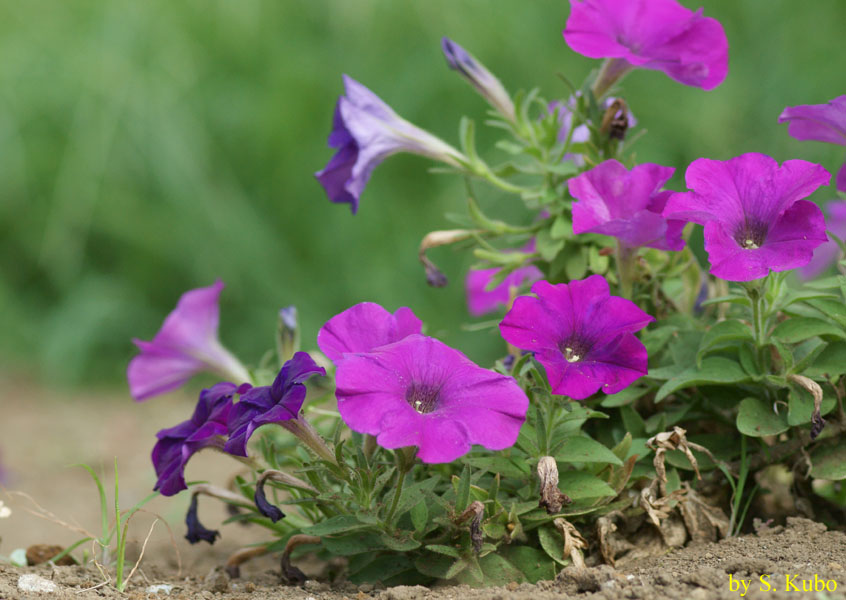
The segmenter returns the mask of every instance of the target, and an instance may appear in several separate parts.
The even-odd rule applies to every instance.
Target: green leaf
[[[572,224],[570,220],[563,215],[559,215],[555,220],[549,232],[550,237],[554,240],[565,239],[572,236]]]
[[[361,522],[358,518],[352,515],[337,515],[315,524],[303,530],[303,533],[310,535],[323,536],[347,532],[364,528],[369,527],[369,525]]]
[[[824,320],[811,317],[792,317],[778,324],[773,330],[771,335],[776,338],[785,343],[797,343],[815,336],[828,335],[833,335],[842,338],[846,337],[843,331],[839,330],[835,325]]]
[[[456,512],[459,514],[465,510],[469,504],[470,488],[470,466],[465,464],[461,474],[456,492],[456,500],[455,504]]]
[[[812,467],[810,475],[815,478],[833,480],[841,480],[846,479],[846,439],[840,437],[830,443],[818,446],[810,454]]]
[[[460,558],[461,556],[460,550],[452,546],[443,545],[437,544],[430,544],[425,546],[426,549],[432,552],[448,556],[455,558]]]
[[[813,413],[814,403],[814,399],[811,393],[803,387],[795,384],[790,386],[790,391],[788,397],[788,408],[787,421],[790,426],[798,426],[811,422]],[[830,396],[824,394],[820,408],[821,416],[830,412],[836,404],[836,399]]]
[[[780,434],[789,428],[786,415],[782,413],[776,414],[771,404],[761,399],[753,397],[748,397],[741,401],[736,421],[737,427],[740,432],[751,437],[760,437]]]
[[[632,385],[619,392],[605,396],[600,403],[601,407],[608,408],[618,407],[630,404],[650,391],[650,387],[640,387]]]
[[[699,385],[728,384],[745,382],[749,380],[749,376],[740,366],[737,362],[723,357],[710,357],[702,361],[701,368],[688,368],[680,374],[672,378],[663,384],[656,394],[655,401],[659,402],[675,391],[689,387]]]
[[[603,480],[589,473],[582,471],[564,471],[559,474],[559,486],[573,501],[585,498],[595,498],[616,495],[616,492]]]
[[[835,320],[842,326],[846,326],[846,305],[834,295],[827,298],[808,299],[805,303],[820,311],[824,315]]]
[[[383,550],[385,546],[381,539],[380,534],[370,531],[335,537],[328,536],[321,539],[321,543],[330,553],[341,556],[350,556],[378,550]]]
[[[804,374],[809,377],[820,376],[818,377],[827,376],[835,378],[846,373],[846,342],[837,341],[828,344],[819,356],[805,369]]]
[[[564,558],[563,553],[564,547],[562,534],[553,526],[548,525],[540,527],[537,531],[539,540],[541,547],[548,556],[557,563],[563,566],[568,566],[570,562],[569,558]]]
[[[565,273],[570,281],[577,280],[583,278],[586,274],[588,265],[586,256],[583,248],[579,248],[568,256],[565,263]]]
[[[430,553],[432,554],[425,554],[415,561],[415,566],[418,571],[428,576],[440,579],[450,579],[456,576],[468,566],[466,561],[460,559],[456,560],[450,557],[440,554]]]
[[[753,340],[754,338],[753,334],[749,327],[737,320],[732,319],[719,322],[712,326],[703,336],[697,355],[697,364],[701,366],[702,358],[711,350],[731,342]]]
[[[410,510],[410,516],[414,529],[419,533],[424,532],[428,523],[428,517],[429,515],[427,506],[425,501],[421,500]]]
[[[627,458],[630,449],[632,445],[633,438],[631,433],[627,432],[624,437],[612,450],[612,451],[621,461]]]
[[[728,303],[744,305],[748,307],[751,306],[748,296],[742,295],[730,294],[728,295],[722,296],[706,300],[701,303],[700,306],[704,307],[725,302]]]
[[[552,262],[565,246],[565,239],[552,239],[549,229],[543,229],[535,236],[536,244],[536,252],[540,254],[544,261]]]
[[[557,449],[554,455],[556,459],[561,462],[576,463],[606,463],[621,466],[623,463],[612,451],[600,443],[590,438],[583,436],[568,436]]]
[[[543,550],[522,545],[517,546],[513,545],[508,545],[501,552],[504,557],[513,565],[522,572],[530,583],[536,583],[543,580],[552,580],[555,576],[555,568],[554,563]]]
[[[626,431],[634,437],[646,437],[646,425],[643,419],[632,406],[627,405],[620,408],[621,417]]]
[[[384,583],[392,577],[400,574],[414,568],[414,565],[408,557],[394,553],[390,553],[381,555],[372,560],[365,559],[357,568],[353,569],[355,559],[351,559],[349,565],[349,580],[354,584],[370,583],[378,581]],[[362,557],[365,555],[356,555]]]
[[[479,562],[484,578],[483,582],[485,586],[492,585],[504,585],[514,582],[520,583],[526,580],[526,577],[522,571],[509,562],[506,558],[495,553],[491,553],[481,558]]]
[[[464,458],[464,462],[475,468],[494,473],[499,473],[504,477],[523,479],[531,473],[525,461],[514,458],[498,455],[496,456],[472,457]]]
[[[413,538],[407,533],[399,533],[393,534],[383,533],[380,539],[386,547],[398,552],[407,552],[420,547],[421,543]]]

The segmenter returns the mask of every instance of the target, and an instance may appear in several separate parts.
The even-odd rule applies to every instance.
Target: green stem
[[[282,426],[290,431],[299,438],[322,459],[336,465],[338,464],[334,453],[315,429],[304,417],[300,416],[298,418],[287,421],[279,422]]]
[[[747,286],[746,291],[752,305],[752,315],[753,327],[756,349],[756,355],[762,370],[765,368],[764,353],[766,341],[764,295],[764,291],[761,286]]]
[[[405,478],[407,474],[412,468],[414,463],[413,458],[406,453],[406,448],[400,448],[395,451],[396,462],[398,471],[398,480],[391,506],[385,521],[386,524],[390,527],[397,509],[401,495]]]
[[[620,240],[618,240],[617,255],[617,264],[619,279],[619,283],[622,296],[628,299],[632,299],[635,261],[637,250],[626,245]]]
[[[632,65],[623,59],[606,59],[602,65],[591,90],[598,102],[611,88],[616,83],[624,77],[629,71],[633,69]]]

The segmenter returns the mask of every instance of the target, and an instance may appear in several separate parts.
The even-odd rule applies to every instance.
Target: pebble
[[[151,585],[146,588],[144,592],[155,594],[162,593],[166,595],[169,595],[173,588],[173,586],[168,584],[157,584],[155,585]]]
[[[510,591],[512,592],[516,590],[519,586],[517,582],[511,582],[507,584],[506,588]]]
[[[843,568],[839,563],[835,562],[830,562],[829,567],[830,569],[840,571],[838,570],[843,570]]]
[[[358,586],[359,591],[366,593],[372,592],[374,588],[373,584],[365,583]]]
[[[223,567],[215,567],[208,573],[204,579],[203,585],[203,589],[212,592],[225,593],[230,591],[230,576],[228,575]]]
[[[307,580],[304,584],[304,588],[309,591],[316,592],[322,592],[331,590],[331,586],[325,582],[321,582],[314,580]]]
[[[709,552],[704,555],[704,558],[709,559],[713,559],[714,557],[715,556],[711,553]]]
[[[52,593],[57,591],[58,587],[55,583],[40,576],[33,574],[24,574],[19,577],[17,585],[18,589],[25,592],[46,593]]]

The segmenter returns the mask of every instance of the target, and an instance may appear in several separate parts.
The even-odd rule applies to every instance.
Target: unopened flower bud
[[[297,315],[297,310],[295,306],[289,306],[279,310],[279,316],[277,334],[277,353],[281,364],[290,359],[299,350],[300,342],[300,338]]]
[[[502,84],[490,71],[463,48],[454,42],[445,37],[442,40],[442,49],[450,67],[460,73],[487,101],[493,107],[510,121],[515,121],[515,107],[508,93]]]

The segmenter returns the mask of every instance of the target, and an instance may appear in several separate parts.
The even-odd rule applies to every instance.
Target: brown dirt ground
[[[739,579],[751,583],[746,598],[790,599],[807,598],[846,598],[846,535],[805,519],[789,519],[786,526],[761,530],[758,534],[677,549],[660,556],[629,563],[615,571],[605,566],[580,571],[565,569],[555,581],[483,589],[403,587],[383,589],[378,586],[343,584],[333,586],[311,580],[303,587],[280,586],[276,557],[261,557],[243,566],[241,579],[233,580],[213,569],[237,548],[263,539],[261,531],[236,525],[218,526],[226,516],[223,508],[209,499],[201,505],[201,518],[207,526],[220,529],[223,537],[213,546],[192,547],[182,540],[187,497],[157,498],[147,505],[148,512],[133,519],[128,557],[135,558],[157,514],[173,528],[175,547],[165,526],[156,524],[140,568],[131,581],[125,597],[136,599],[159,598],[242,600],[366,600],[373,597],[382,600],[540,600],[571,597],[609,600],[640,599],[644,600],[738,598],[743,590],[733,591],[729,585]],[[127,508],[148,494],[155,480],[148,456],[157,430],[187,418],[193,407],[193,398],[176,394],[137,405],[120,393],[84,395],[51,392],[18,380],[0,377],[2,388],[15,391],[4,400],[0,428],[0,452],[12,478],[0,499],[14,511],[10,518],[0,520],[0,556],[35,543],[68,545],[82,536],[70,527],[96,532],[100,520],[97,492],[86,471],[68,464],[84,462],[108,472],[116,456],[120,473],[120,501]],[[105,578],[95,569],[76,566],[15,568],[0,564],[0,600],[23,598],[78,599],[121,596],[111,585],[100,585]],[[189,466],[187,477],[223,483],[240,468],[236,462],[229,465],[217,455],[200,453]],[[48,594],[23,593],[17,588],[21,576],[35,573],[57,584],[56,591]],[[815,578],[836,583],[836,592],[802,592],[803,579],[813,584]],[[31,514],[36,502],[54,515],[53,521]],[[149,585],[171,585],[170,594],[148,592]],[[310,577],[319,574],[321,564],[300,565]],[[773,590],[762,591],[761,576],[768,575]],[[114,476],[105,476],[107,494],[112,495]],[[785,574],[798,589],[785,588]],[[177,549],[182,561],[182,573],[177,572]]]

